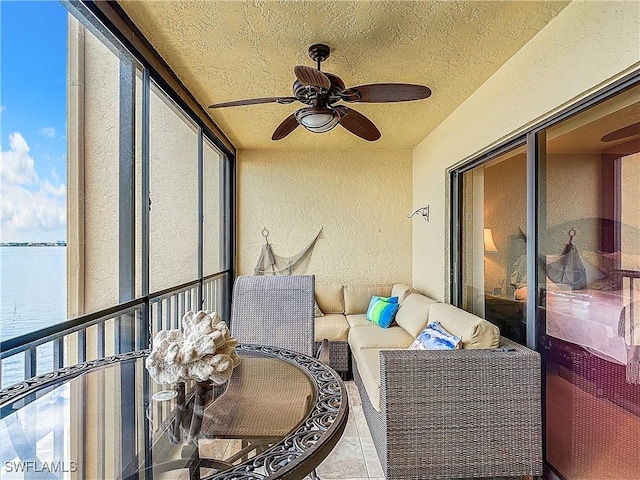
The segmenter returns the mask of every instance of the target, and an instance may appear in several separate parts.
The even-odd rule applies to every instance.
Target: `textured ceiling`
[[[636,129],[628,135],[613,141],[602,141],[603,137],[626,127],[637,124],[640,117],[640,87],[635,87],[602,103],[549,129],[547,136],[548,141],[547,148],[549,153],[560,154],[599,154],[603,152],[612,153],[624,153],[637,152],[640,147],[640,131]]]
[[[300,127],[283,140],[272,141],[270,136],[283,119],[303,105],[297,102],[289,105],[265,104],[209,110],[211,117],[238,149],[284,148],[289,149],[412,149],[570,2],[566,1],[370,1],[160,1],[118,0],[120,4],[201,105],[250,98],[292,95],[293,67],[297,64],[315,66],[306,53],[312,43],[327,43],[333,51],[321,69],[339,75],[348,87],[370,83],[395,82],[425,84],[434,91],[430,98],[412,102],[384,104],[349,104],[375,123],[383,136],[376,142],[367,142],[338,127],[325,134],[313,134]]]

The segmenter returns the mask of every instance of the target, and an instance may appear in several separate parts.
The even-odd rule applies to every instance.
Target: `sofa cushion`
[[[341,285],[315,285],[315,297],[319,307],[323,313],[344,313],[345,309],[344,301],[343,286]]]
[[[403,328],[415,339],[426,326],[430,317],[430,308],[438,302],[430,298],[416,293],[412,293],[405,299],[397,313],[395,319],[397,324]]]
[[[325,338],[331,341],[347,341],[349,329],[349,325],[346,320],[345,316],[341,314],[326,314],[321,317],[315,317],[315,341],[320,342]]]
[[[383,328],[388,328],[392,323],[399,307],[398,297],[382,297],[374,295],[371,299],[366,315],[367,320]]]
[[[356,314],[352,315],[347,315],[346,318],[347,322],[351,328],[356,327],[361,327],[366,326],[370,327],[372,326],[377,326],[367,319],[365,314]]]
[[[324,314],[321,310],[317,302],[318,301],[315,301],[314,310],[314,315],[315,317],[319,317],[324,316]]]
[[[402,283],[398,283],[393,285],[391,293],[392,298],[397,296],[401,305],[407,297],[412,293],[416,293],[414,289],[410,286]]]
[[[415,339],[402,328],[398,326],[392,326],[386,329],[375,326],[371,327],[356,327],[350,328],[348,335],[348,340],[352,353],[359,349],[374,348],[406,349]]]
[[[458,348],[461,339],[445,330],[436,320],[428,324],[426,328],[422,331],[409,347],[408,350],[452,350]]]
[[[391,285],[376,284],[374,285],[348,285],[344,287],[344,297],[345,313],[346,315],[367,313],[366,312],[373,295],[389,297],[391,293]]]
[[[373,407],[379,412],[380,410],[380,367],[379,352],[382,350],[373,348],[371,349],[362,349],[353,354],[360,376],[366,392]]]
[[[437,303],[431,306],[429,317],[430,321],[438,321],[447,331],[456,336],[461,337],[462,341],[461,348],[468,349],[492,349],[498,347],[500,334],[498,327],[487,321],[477,316],[449,304],[445,303]],[[397,314],[399,315],[404,305]]]

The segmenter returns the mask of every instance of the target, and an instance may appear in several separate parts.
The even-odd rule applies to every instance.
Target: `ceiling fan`
[[[609,142],[637,135],[640,135],[640,121],[612,132],[602,137],[601,140],[603,142]]]
[[[329,131],[339,124],[352,133],[368,141],[378,140],[381,134],[375,125],[366,117],[355,110],[344,105],[333,105],[340,101],[351,103],[380,103],[410,101],[428,98],[432,92],[427,86],[397,83],[378,83],[346,88],[344,83],[337,75],[320,71],[321,63],[330,56],[330,47],[323,44],[315,44],[309,47],[308,56],[317,63],[317,68],[299,65],[295,66],[294,71],[297,80],[293,84],[294,97],[272,97],[249,99],[213,104],[207,108],[218,108],[267,103],[289,104],[295,101],[308,105],[291,114],[277,127],[272,136],[272,140],[280,140],[290,134],[300,125],[313,133],[323,133]]]

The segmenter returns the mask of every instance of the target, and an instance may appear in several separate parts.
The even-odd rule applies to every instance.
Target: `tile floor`
[[[384,480],[382,469],[363,413],[358,390],[353,381],[346,381],[346,385],[348,393],[350,410],[348,422],[343,435],[332,452],[316,469],[318,476],[323,480]]]

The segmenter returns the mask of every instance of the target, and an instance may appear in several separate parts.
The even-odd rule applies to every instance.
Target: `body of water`
[[[37,330],[67,320],[66,305],[66,247],[53,246],[31,247],[12,247],[0,246],[1,292],[0,340],[4,340]],[[24,374],[24,358],[22,354],[2,361],[2,388],[23,380]],[[51,345],[38,348],[37,372],[40,374],[53,370],[53,351]]]

